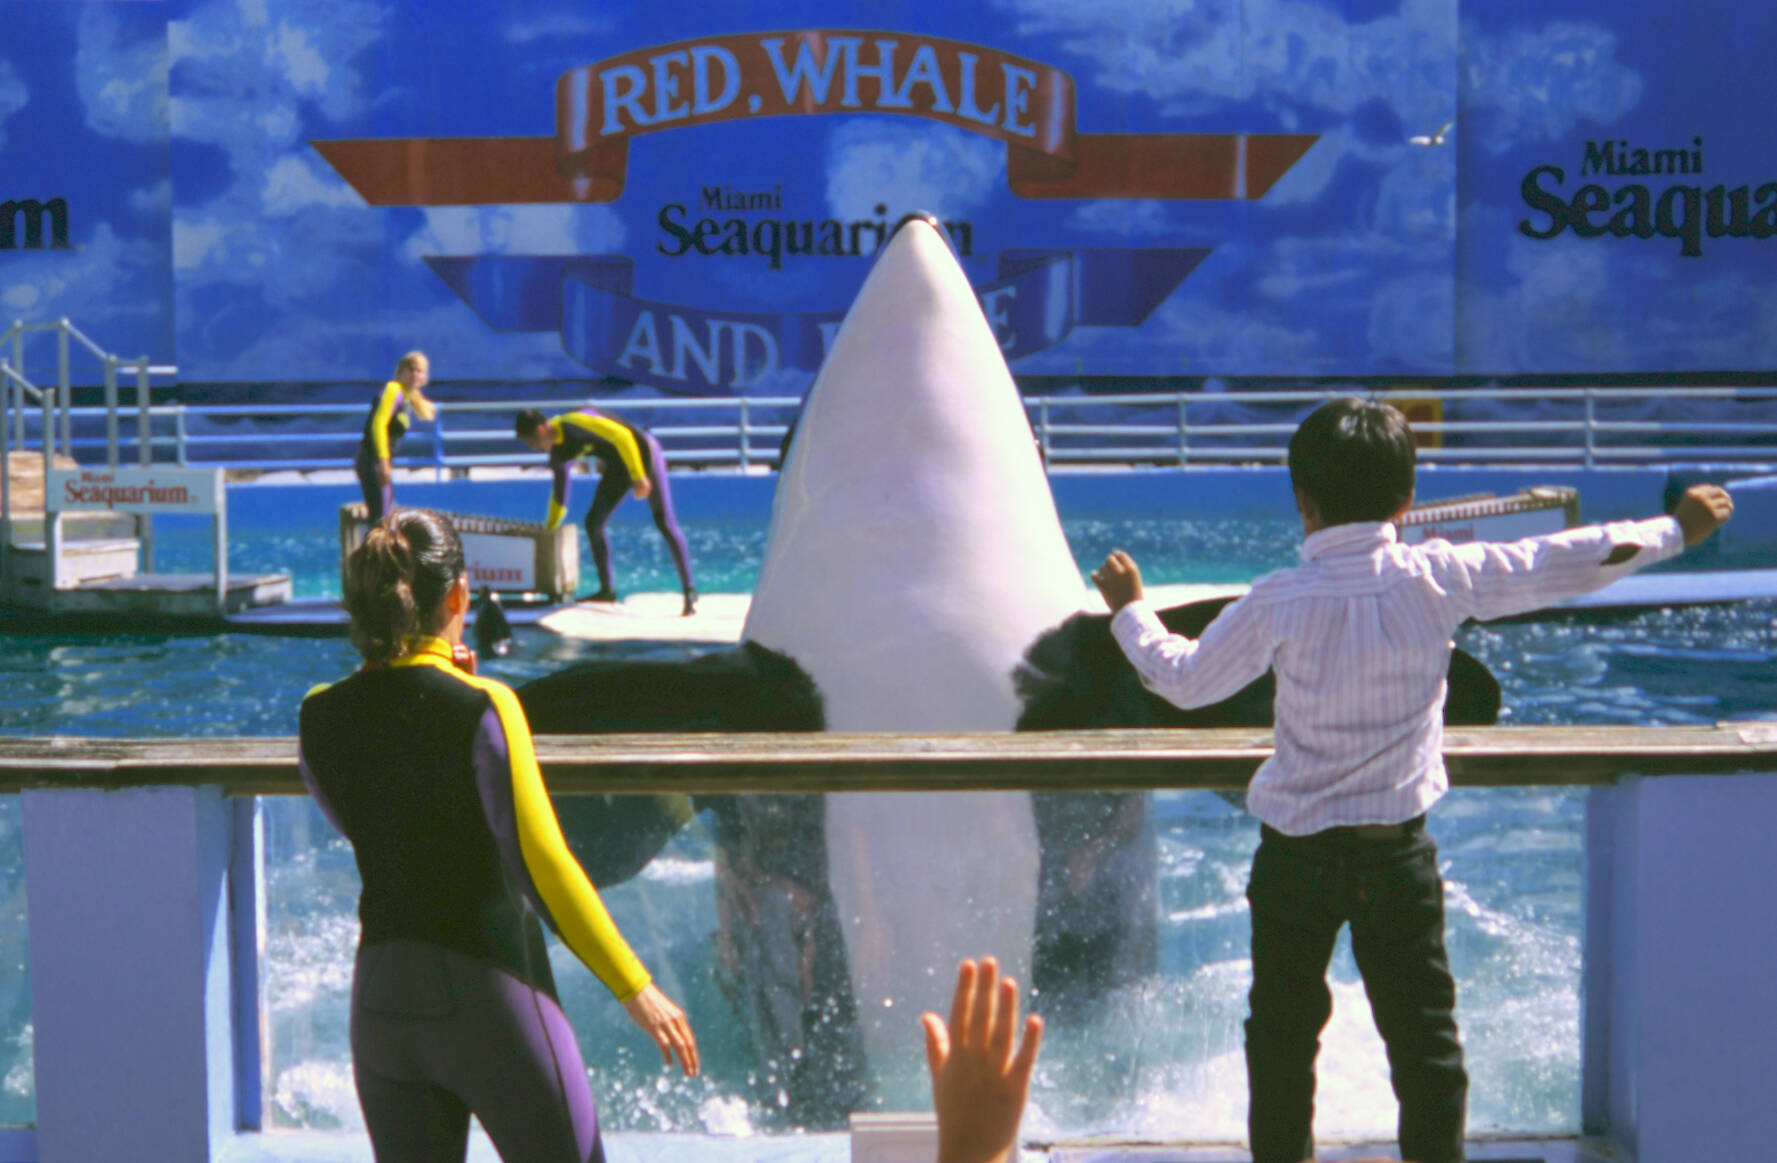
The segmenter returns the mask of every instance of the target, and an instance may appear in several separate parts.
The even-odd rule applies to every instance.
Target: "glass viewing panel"
[[[579,1036],[606,1129],[721,1134],[843,1128],[850,1111],[929,1107],[917,1014],[947,1006],[955,960],[914,952],[933,933],[961,931],[962,952],[993,953],[1014,964],[1049,1026],[1024,1130],[1035,1137],[1107,1134],[1236,1141],[1245,1135],[1243,1027],[1250,976],[1245,885],[1259,827],[1230,797],[1208,792],[996,795],[1003,836],[960,846],[906,827],[907,800],[924,797],[944,820],[944,792],[875,806],[862,796],[558,797],[565,830],[595,877],[628,877],[602,893],[618,924],[664,990],[687,1009],[700,1041],[706,1074],[691,1080],[661,1071],[659,1055],[595,978],[553,939],[550,947],[564,1007]],[[1579,1013],[1583,790],[1457,789],[1431,813],[1446,883],[1447,935],[1470,1074],[1470,1133],[1576,1134],[1579,1121]],[[305,797],[266,800],[271,1057],[266,1126],[360,1129],[346,1034],[358,883],[349,848]],[[1393,1138],[1396,1103],[1346,937],[1330,969],[1336,1010],[1322,1043],[1316,1129],[1321,1135]],[[880,851],[828,842],[880,809],[893,844]]]

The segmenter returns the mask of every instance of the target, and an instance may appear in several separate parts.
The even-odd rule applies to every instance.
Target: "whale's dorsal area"
[[[1020,712],[1012,678],[1018,660],[1038,635],[1083,607],[1085,586],[1068,549],[1020,397],[972,288],[938,229],[918,219],[901,228],[878,259],[843,323],[805,406],[776,494],[765,556],[742,637],[795,659],[820,688],[830,730],[952,731],[1012,729]]]

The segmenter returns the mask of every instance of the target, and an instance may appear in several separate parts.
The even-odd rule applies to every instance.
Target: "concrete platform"
[[[607,1163],[850,1163],[850,1136],[840,1133],[793,1136],[722,1137],[690,1134],[617,1133],[604,1136]],[[218,1163],[372,1163],[373,1156],[367,1136],[361,1134],[271,1133],[237,1136],[218,1155]],[[501,1163],[498,1155],[477,1124],[472,1127],[465,1163]],[[1033,1163],[1047,1158],[1041,1153],[1027,1153],[1026,1158]]]
[[[73,631],[77,632],[184,631],[206,633],[224,630],[224,615],[289,602],[293,590],[290,574],[229,574],[222,607],[219,612],[214,573],[168,573],[139,575],[87,582],[79,588],[25,593],[17,604],[0,612],[0,632]]]
[[[785,1136],[726,1137],[688,1134],[614,1134],[604,1136],[609,1163],[850,1163],[850,1136],[843,1133]],[[372,1156],[367,1138],[361,1134],[273,1133],[237,1136],[219,1155],[219,1163],[370,1163]],[[1020,1163],[1250,1163],[1251,1156],[1244,1148],[1231,1145],[1176,1145],[1104,1144],[1025,1148]],[[1466,1156],[1475,1163],[1636,1163],[1601,1140],[1560,1138],[1532,1140],[1472,1140]],[[1325,1144],[1318,1152],[1319,1163],[1356,1163],[1363,1160],[1392,1160],[1400,1158],[1392,1143]],[[477,1125],[472,1130],[467,1163],[497,1163],[499,1157]]]
[[[1466,1157],[1473,1163],[1634,1163],[1603,1140],[1561,1138],[1534,1140],[1470,1140],[1466,1147]],[[1046,1163],[1250,1163],[1251,1156],[1244,1148],[1230,1145],[1179,1146],[1109,1145],[1105,1146],[1056,1146],[1042,1157]],[[1399,1160],[1399,1153],[1393,1143],[1322,1144],[1317,1151],[1317,1163],[1357,1163],[1375,1160]]]
[[[637,593],[617,602],[580,602],[557,609],[541,619],[540,626],[565,637],[601,641],[637,640],[685,642],[738,643],[751,601],[751,594],[719,593],[699,595],[696,611],[691,617],[682,616],[683,598],[678,592]]]
[[[349,629],[349,619],[339,601],[332,599],[303,598],[278,604],[232,612],[223,621],[222,629],[232,632],[294,637],[345,637]],[[566,608],[546,601],[530,603],[503,603],[502,608],[511,626],[535,626],[543,619]]]

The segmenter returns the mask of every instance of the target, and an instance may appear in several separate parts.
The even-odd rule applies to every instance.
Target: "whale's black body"
[[[799,795],[563,797],[556,805],[570,844],[600,888],[633,877],[696,811],[708,811],[717,847],[719,909],[718,962],[724,989],[749,1034],[760,1066],[775,1062],[789,1104],[761,1103],[793,1126],[840,1127],[867,1094],[868,1078],[842,934],[829,885],[823,797]],[[1031,977],[1040,1008],[1055,1018],[1085,1015],[1106,990],[1155,972],[1158,953],[1157,851],[1149,795],[1083,792],[1033,796],[1041,861]],[[792,660],[751,642],[686,662],[595,660],[534,681],[517,690],[535,732],[548,734],[821,731],[826,725],[821,695],[813,679]],[[1081,613],[1034,641],[1013,680],[1024,704],[1017,730],[1271,725],[1274,688],[1270,673],[1214,706],[1181,711],[1145,689],[1111,637],[1108,615]],[[1486,725],[1498,718],[1500,688],[1484,666],[1458,649],[1452,653],[1445,721],[1451,725]],[[1167,628],[1196,637],[1231,599],[1220,598],[1164,609],[1159,616]]]

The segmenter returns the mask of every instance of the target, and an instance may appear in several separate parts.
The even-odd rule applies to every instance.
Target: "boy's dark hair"
[[[522,440],[527,439],[547,422],[543,413],[536,409],[525,409],[517,415],[515,423],[515,435]]]
[[[1323,527],[1355,522],[1388,521],[1413,498],[1417,450],[1405,416],[1389,404],[1348,397],[1332,400],[1315,409],[1300,425],[1289,442],[1288,461],[1292,486],[1316,505]]]

